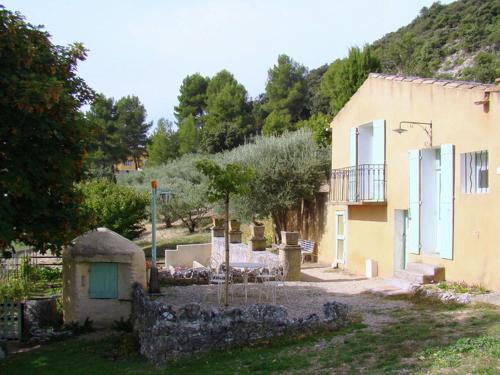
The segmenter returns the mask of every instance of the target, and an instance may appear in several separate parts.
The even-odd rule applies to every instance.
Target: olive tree
[[[117,180],[119,184],[129,185],[141,190],[149,190],[151,180],[157,180],[160,191],[168,192],[169,199],[160,207],[159,212],[167,227],[171,221],[181,220],[186,227],[191,233],[195,231],[201,219],[205,217],[211,206],[207,198],[208,180],[202,173],[195,168],[194,162],[201,159],[202,156],[192,154],[188,154],[167,164],[156,167],[148,167],[143,171],[132,174],[122,175],[118,176]]]
[[[249,218],[254,214],[258,214],[263,217],[271,215],[275,228],[275,238],[281,242],[281,230],[287,230],[287,217],[291,209],[297,208],[303,200],[307,201],[313,199],[319,188],[327,179],[331,164],[331,149],[327,147],[321,147],[315,142],[310,129],[301,129],[292,133],[286,133],[282,136],[262,137],[257,138],[253,144],[247,144],[220,156],[226,163],[235,162],[252,168],[255,172],[255,176],[249,183],[248,195],[236,197],[233,208],[238,216]]]
[[[249,187],[254,174],[252,169],[236,163],[231,163],[221,166],[214,161],[209,159],[200,160],[195,163],[197,169],[209,178],[208,191],[208,199],[213,202],[223,201],[225,214],[225,268],[226,272],[225,287],[225,305],[228,306],[229,278],[229,205],[231,196],[246,195],[249,191]]]

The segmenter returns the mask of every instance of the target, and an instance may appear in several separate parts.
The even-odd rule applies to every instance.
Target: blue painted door
[[[102,263],[91,263],[90,268],[90,275],[89,290],[90,298],[103,299],[114,299],[118,298],[118,263],[110,263],[104,262]]]

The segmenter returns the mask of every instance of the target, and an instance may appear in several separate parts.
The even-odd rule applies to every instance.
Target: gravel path
[[[365,324],[373,326],[390,322],[391,318],[384,313],[407,306],[405,301],[386,298],[380,294],[392,293],[398,291],[380,278],[369,279],[353,276],[344,272],[325,267],[302,269],[301,281],[295,282],[287,282],[285,286],[278,287],[277,303],[286,307],[291,318],[304,317],[313,313],[323,316],[322,309],[323,304],[333,300],[351,305],[353,309],[353,313],[361,315]],[[163,296],[159,298],[166,303],[176,306],[180,306],[187,303],[193,302],[212,307],[217,307],[217,287],[210,285],[193,285],[161,288]],[[258,303],[260,298],[263,303],[271,301],[262,292],[262,286],[249,283],[248,303]],[[231,306],[244,306],[244,292],[242,284],[234,284],[233,289],[233,295]]]

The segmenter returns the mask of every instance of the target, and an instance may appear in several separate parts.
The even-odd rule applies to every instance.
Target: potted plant
[[[224,226],[224,219],[219,217],[213,216],[212,218],[213,228],[223,228]]]
[[[265,234],[265,228],[263,224],[264,223],[259,223],[255,222],[251,224],[251,234],[252,238],[257,239],[263,239]]]
[[[298,245],[299,233],[300,232],[285,231],[281,231],[282,243],[286,245]]]
[[[230,221],[230,231],[236,232],[240,231],[240,227],[241,225],[239,221],[237,220],[233,219],[231,220]]]

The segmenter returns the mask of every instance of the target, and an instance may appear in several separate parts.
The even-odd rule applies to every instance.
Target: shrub
[[[33,275],[37,280],[47,282],[53,282],[62,279],[62,269],[58,268],[48,267],[42,267],[38,266],[40,267],[35,267],[33,270]]]
[[[82,325],[80,323],[76,321],[68,323],[63,326],[63,330],[71,330],[74,335],[78,335],[88,333],[90,333],[94,331],[93,325],[93,321],[91,320],[87,317]]]
[[[84,213],[90,217],[91,224],[91,228],[103,226],[120,234],[129,239],[133,239],[140,235],[144,230],[143,222],[148,216],[147,208],[149,203],[149,198],[147,193],[138,191],[130,187],[121,186],[103,179],[83,183],[79,185],[84,197],[84,201],[81,208]]]
[[[122,317],[120,317],[120,320],[115,320],[112,325],[112,329],[116,331],[127,332],[132,332],[133,330],[133,325],[132,321],[130,317],[126,320]]]
[[[24,278],[13,277],[5,281],[0,282],[0,300],[8,299],[15,302],[20,301],[28,297],[31,291],[31,284]]]

